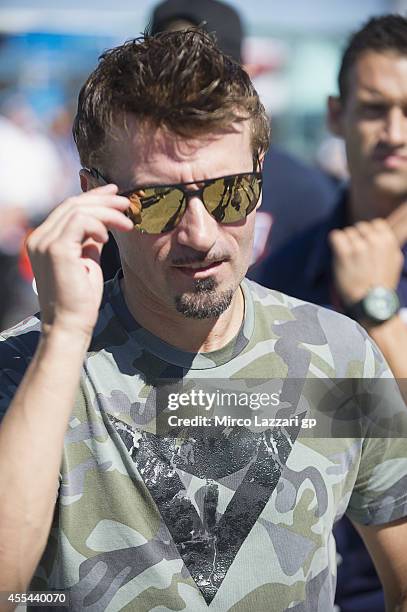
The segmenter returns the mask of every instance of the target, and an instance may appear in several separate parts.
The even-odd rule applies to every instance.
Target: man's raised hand
[[[330,233],[329,238],[333,253],[333,269],[335,284],[344,305],[350,305],[364,298],[370,289],[376,286],[382,286],[394,290],[398,284],[402,268],[403,258],[397,239],[388,222],[382,219],[375,219],[369,222],[359,222],[342,230],[335,230]]]
[[[103,275],[100,265],[100,256],[103,245],[108,241],[108,230],[129,231],[133,228],[133,223],[123,214],[129,205],[128,199],[117,194],[117,185],[108,184],[88,191],[78,196],[69,198],[56,208],[48,217],[28,238],[27,247],[36,281],[40,305],[43,331],[47,331],[51,327],[61,327],[73,332],[78,331],[90,336],[96,322],[103,291]]]

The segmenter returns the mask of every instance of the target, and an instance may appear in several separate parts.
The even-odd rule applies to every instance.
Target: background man
[[[2,424],[0,430],[0,590],[24,591],[35,572],[32,588],[66,589],[72,609],[130,609],[257,610],[315,609],[332,610],[337,566],[331,525],[347,509],[372,551],[384,584],[389,607],[407,610],[406,491],[407,458],[404,440],[346,437],[328,439],[302,437],[299,428],[221,428],[210,430],[165,427],[162,379],[173,379],[195,388],[205,379],[244,379],[252,389],[254,377],[280,384],[281,414],[303,410],[298,382],[322,377],[324,391],[328,378],[390,375],[381,354],[358,325],[339,314],[267,290],[244,279],[251,257],[256,208],[260,203],[261,165],[269,137],[267,117],[246,72],[221,52],[207,34],[193,30],[137,39],[106,53],[81,90],[74,132],[83,167],[81,178],[84,194],[64,201],[30,237],[29,247],[39,292],[42,324],[36,316],[3,334],[0,353]],[[123,269],[104,289],[99,252],[113,230],[120,250]],[[340,403],[354,407],[354,395],[347,394]]]
[[[309,230],[294,237],[287,245],[264,262],[260,279],[263,284],[316,303],[333,306],[359,321],[382,350],[395,376],[402,379],[407,377],[407,328],[403,311],[407,305],[407,123],[407,19],[398,15],[388,15],[372,19],[351,37],[344,52],[339,73],[339,97],[329,97],[328,106],[329,123],[334,133],[344,138],[350,175],[349,185],[329,217]],[[344,526],[336,534],[344,558],[337,580],[344,585],[343,598],[338,602],[344,610],[368,609],[381,611],[384,605],[378,582],[367,556],[363,554],[360,541],[350,526]]]
[[[389,363],[395,376],[404,379],[407,375],[407,328],[403,321],[404,313],[400,306],[407,307],[407,269],[405,260],[407,233],[407,100],[407,21],[403,16],[389,15],[372,19],[351,38],[344,53],[339,74],[339,97],[330,97],[328,108],[330,124],[334,132],[345,139],[350,176],[349,186],[328,219],[301,235],[297,235],[280,251],[265,261],[260,279],[263,284],[320,304],[331,305],[346,312],[362,323],[380,347]],[[377,292],[374,287],[386,289]]]

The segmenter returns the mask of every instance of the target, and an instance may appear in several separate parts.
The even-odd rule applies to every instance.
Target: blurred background
[[[0,272],[3,283],[0,301],[0,325],[4,329],[36,309],[36,299],[31,287],[31,272],[22,247],[27,232],[45,217],[49,210],[68,195],[79,192],[78,161],[71,137],[71,127],[78,90],[103,51],[143,32],[155,4],[155,0],[116,0],[114,4],[105,0],[0,0]],[[272,0],[230,0],[229,4],[239,11],[245,27],[246,37],[244,51],[245,62],[250,65],[256,87],[272,119],[273,143],[303,160],[344,178],[342,144],[330,137],[325,126],[325,106],[327,94],[336,92],[336,79],[340,55],[347,36],[371,16],[391,12],[404,12],[407,8],[407,0],[291,0],[287,2]],[[10,299],[15,291],[20,295],[14,300]]]

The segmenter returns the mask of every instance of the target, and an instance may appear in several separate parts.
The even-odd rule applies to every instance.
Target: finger
[[[67,206],[61,205],[61,210],[73,208],[80,206],[98,206],[102,205],[119,208],[124,210],[130,206],[130,202],[128,198],[117,194],[94,194],[89,192],[89,193],[79,196],[68,203]]]
[[[400,245],[398,240],[394,232],[389,224],[386,220],[381,219],[379,220],[374,220],[373,225],[375,229],[377,238],[377,243],[378,247],[385,248],[388,253],[390,248],[393,251],[400,251]]]
[[[54,226],[62,221],[63,217],[69,214],[72,209],[83,209],[88,206],[105,206],[115,208],[124,212],[129,206],[129,200],[125,197],[107,193],[103,193],[95,194],[96,189],[91,192],[87,192],[78,196],[69,198],[51,212],[47,218],[34,232],[33,241],[50,231]]]
[[[88,194],[109,193],[117,193],[118,189],[117,185],[113,183],[109,183],[109,184],[104,185],[93,188],[88,190],[89,191],[84,192],[84,195]]]
[[[374,249],[374,255],[376,255],[388,244],[389,240],[388,234],[390,231],[382,220],[377,219],[377,224],[373,221],[369,222],[357,222],[354,227],[360,237],[364,241],[365,249]],[[363,246],[359,245],[360,253]],[[359,248],[356,244],[354,248]]]
[[[371,228],[377,233],[380,234],[385,234],[389,232],[390,228],[390,227],[387,220],[382,218],[374,218],[370,223]]]
[[[102,209],[98,217],[94,215],[85,215],[78,211],[74,211],[65,221],[35,244],[29,243],[28,248],[30,258],[33,262],[38,255],[46,255],[59,254],[58,244],[68,254],[72,253],[75,257],[81,254],[83,244],[87,239],[92,238],[97,242],[103,244],[108,241],[108,228],[114,228],[120,231],[130,231],[133,227],[132,222],[120,212],[113,209]]]
[[[344,230],[345,235],[347,238],[350,251],[350,254],[354,255],[362,253],[366,251],[369,247],[368,241],[366,239],[358,230],[355,226],[350,226]]]
[[[46,224],[49,221],[54,221],[63,215],[68,210],[74,207],[80,206],[85,204],[88,205],[105,203],[107,205],[113,205],[120,201],[124,207],[127,199],[117,195],[118,187],[114,184],[108,184],[88,190],[88,191],[75,195],[69,197],[56,207],[52,211],[45,221]]]
[[[34,253],[29,253],[33,271],[36,280],[39,296],[41,296],[44,286],[46,287],[50,266],[56,268],[63,274],[63,270],[70,270],[69,274],[72,275],[72,269],[76,270],[79,262],[83,257],[83,247],[80,242],[64,241],[60,240],[51,243],[44,248],[40,248]],[[106,241],[106,231],[103,225],[93,218],[87,229],[87,238],[91,237],[95,244],[100,244],[100,251],[102,246]],[[95,251],[92,251],[93,261],[96,265],[95,256]]]
[[[394,235],[389,225],[385,219],[378,218],[368,222],[360,222],[355,224],[355,228],[359,231],[360,235],[373,247],[383,249],[381,248],[386,247],[393,245],[398,246]]]
[[[334,230],[329,233],[328,239],[332,249],[335,256],[342,256],[349,253],[350,249],[350,243],[348,237],[343,230]]]
[[[370,240],[373,232],[372,231],[372,226],[369,222],[363,221],[359,222],[357,222],[354,227],[364,239],[369,240]]]
[[[101,254],[102,248],[102,244],[93,241],[88,241],[82,248],[82,258],[91,259],[97,263],[100,263]]]
[[[30,251],[34,251],[39,248],[46,249],[47,245],[56,240],[63,238],[71,219],[77,216],[81,218],[85,227],[87,223],[86,219],[97,219],[103,223],[107,232],[107,228],[114,228],[120,231],[130,231],[133,227],[133,223],[122,211],[102,206],[96,207],[78,207],[67,210],[63,216],[59,218],[53,223],[41,228],[41,232],[37,233],[33,232],[28,241],[27,245]]]
[[[400,249],[395,235],[386,219],[376,218],[369,222],[360,222],[355,224],[355,227],[370,246],[370,247],[381,251],[385,250],[387,253],[389,249]]]
[[[88,194],[82,194],[80,196],[69,198],[62,204],[56,208],[46,220],[43,225],[44,229],[58,222],[65,215],[69,214],[71,210],[79,209],[83,210],[88,207],[96,207],[105,206],[111,208],[116,208],[124,212],[129,206],[129,200],[127,198],[113,194]]]
[[[114,209],[102,208],[98,209],[92,209],[92,214],[87,214],[81,211],[73,211],[71,215],[67,220],[65,225],[58,229],[57,239],[83,242],[87,237],[87,230],[91,227],[103,227],[103,236],[108,241],[108,229],[112,228],[123,231],[130,231],[133,227],[133,223],[121,212]]]
[[[90,239],[102,245],[106,243],[108,239],[108,233],[104,224],[99,220],[92,217],[84,220],[81,215],[77,214],[68,221],[61,236],[59,236],[54,240],[40,243],[35,251],[29,253],[34,264],[39,257],[46,257],[57,258],[61,255],[65,259],[79,258],[82,254],[83,243]]]

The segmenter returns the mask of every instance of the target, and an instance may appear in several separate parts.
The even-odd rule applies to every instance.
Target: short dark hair
[[[183,137],[198,137],[211,131],[227,128],[235,121],[251,120],[253,156],[260,155],[267,150],[269,143],[269,126],[265,110],[249,77],[243,68],[220,50],[210,35],[198,28],[190,28],[186,30],[161,33],[153,36],[146,33],[102,54],[99,64],[84,84],[79,94],[77,114],[74,121],[73,133],[82,164],[87,167],[104,168],[104,162],[109,151],[109,139],[117,126],[125,127],[125,113],[134,114],[141,122],[154,127],[164,127]]]
[[[350,71],[360,55],[366,51],[388,52],[388,51],[397,53],[401,55],[407,55],[407,19],[401,15],[393,14],[389,14],[378,17],[371,18],[363,27],[351,36],[343,54],[338,77],[339,94],[341,99],[345,101],[348,94],[349,78]]]

